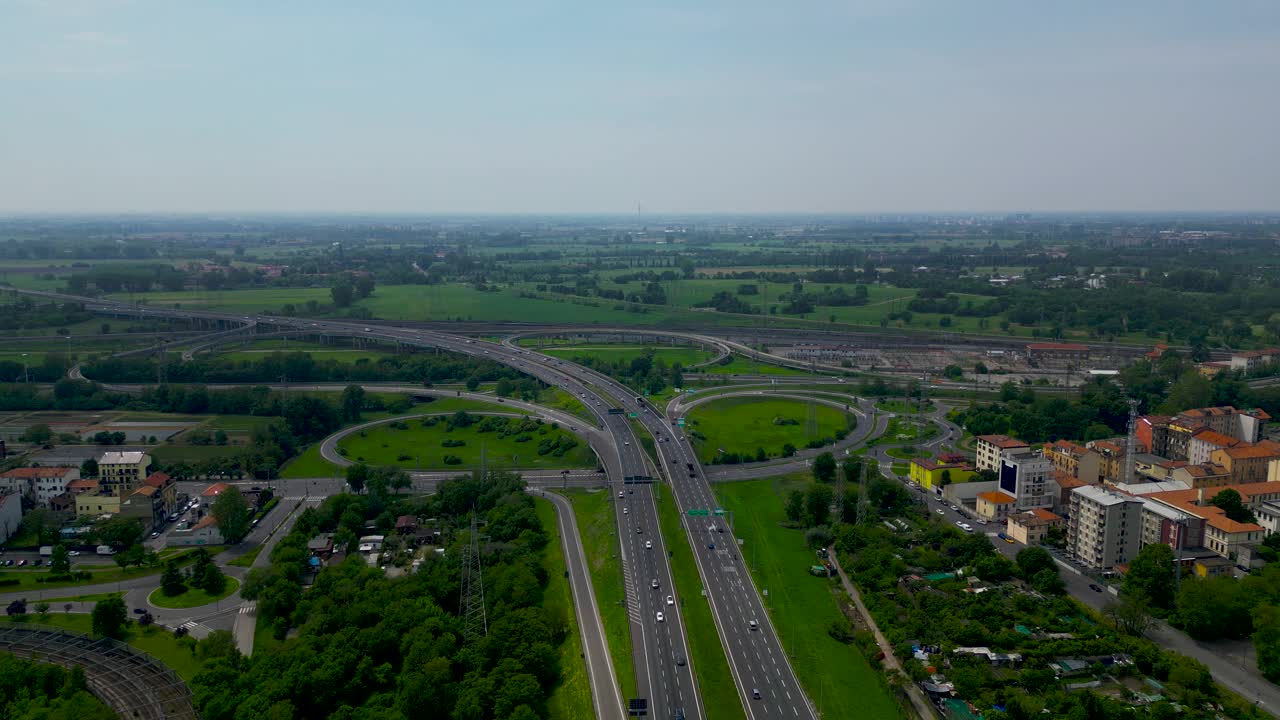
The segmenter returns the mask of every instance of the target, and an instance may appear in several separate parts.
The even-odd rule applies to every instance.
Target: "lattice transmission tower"
[[[487,618],[484,595],[481,557],[479,547],[479,536],[476,516],[473,511],[470,524],[470,535],[468,543],[462,550],[462,580],[460,602],[460,609],[463,616],[465,642],[469,644],[487,635]]]

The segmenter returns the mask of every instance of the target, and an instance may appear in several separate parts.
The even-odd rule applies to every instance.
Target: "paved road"
[[[551,502],[557,513],[558,532],[574,602],[575,613],[580,631],[584,662],[589,675],[596,717],[602,720],[615,720],[626,716],[616,673],[608,647],[585,553],[571,503],[560,494],[538,490],[536,494]]]

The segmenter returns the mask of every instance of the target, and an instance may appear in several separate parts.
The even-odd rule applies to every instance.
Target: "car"
[[[752,631],[758,631],[759,627],[757,620],[749,620],[749,629]]]
[[[955,520],[955,524],[960,527],[965,527],[967,524],[963,521],[957,520],[956,522]]]
[[[364,332],[371,332],[371,329],[367,327],[365,327],[364,330]]]
[[[674,605],[674,599],[672,595],[667,595],[665,601],[667,606],[668,605],[669,606]]]
[[[685,667],[686,661],[683,656],[677,656],[676,661],[676,665],[681,667]]]
[[[148,611],[142,608],[134,608],[133,611],[134,614],[140,614],[138,615],[144,614]]]
[[[1005,536],[1007,537],[1003,538],[1006,543],[1012,544],[1016,541],[1011,537]]]
[[[664,622],[665,618],[664,619],[664,614],[660,611],[656,613],[656,619],[658,623]]]
[[[1095,592],[1099,593],[1103,592],[1103,588],[1095,583],[1090,583],[1089,588]]]
[[[67,552],[70,557],[75,557],[80,555],[80,551],[76,550],[71,550]]]
[[[43,565],[43,560],[38,558],[34,560],[33,559],[32,565],[38,567]]]
[[[645,548],[648,549],[652,549],[652,542],[650,541],[646,541],[645,544]]]
[[[950,504],[950,509],[954,511],[959,512],[960,509],[959,506],[952,504],[951,506]]]
[[[623,509],[624,516],[625,515],[629,514],[629,508],[625,507]]]
[[[629,446],[629,441],[624,441],[624,445],[627,446]]]
[[[154,531],[150,534],[150,538],[154,539],[159,537],[160,533],[158,531]]]
[[[752,695],[753,699],[761,699],[761,694],[759,690],[754,688],[752,690]]]
[[[651,586],[654,590],[659,588],[659,582],[656,578],[651,581]]]
[[[14,565],[14,561],[11,559],[4,561],[4,565],[7,567],[11,567]]]
[[[940,515],[945,515],[945,511],[942,509],[940,508],[936,510],[936,513]]]
[[[618,493],[618,497],[620,498],[622,498],[625,496],[624,492],[620,490]]]
[[[707,549],[715,551],[716,547],[714,543],[707,543]]]
[[[643,528],[641,526],[637,526],[636,529],[636,531],[638,534],[643,532]]]

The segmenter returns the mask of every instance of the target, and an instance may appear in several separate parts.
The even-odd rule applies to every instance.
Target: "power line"
[[[462,582],[460,599],[464,625],[464,640],[469,644],[487,635],[487,618],[484,594],[477,517],[473,510],[470,523],[470,538],[462,553]]]

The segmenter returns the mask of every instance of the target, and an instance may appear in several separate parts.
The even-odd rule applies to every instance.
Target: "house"
[[[157,490],[154,486],[142,485],[120,500],[118,513],[120,517],[136,518],[147,532],[164,517],[163,512],[157,517],[160,501]]]
[[[1197,558],[1193,563],[1192,570],[1198,577],[1203,578],[1225,576],[1232,576],[1235,565],[1235,561],[1226,558],[1214,556],[1216,557]]]
[[[1002,492],[994,491],[978,493],[976,500],[976,512],[979,517],[989,521],[997,522],[1005,520],[1011,512],[1016,509],[1017,498]]]
[[[314,557],[325,559],[329,558],[333,552],[333,546],[334,533],[321,533],[309,540],[307,544],[307,551]]]
[[[1051,528],[1066,528],[1066,520],[1057,514],[1041,508],[1037,508],[1026,512],[1009,515],[1007,519],[1006,533],[1016,541],[1028,545],[1035,545],[1042,544]]]
[[[141,451],[111,451],[103,454],[98,460],[100,491],[106,494],[119,496],[127,494],[140,485],[145,477],[152,460],[150,455]]]
[[[1249,373],[1256,371],[1268,366],[1273,366],[1280,363],[1280,349],[1274,348],[1236,352],[1231,355],[1230,362],[1230,369]]]
[[[1266,534],[1265,528],[1257,523],[1236,521],[1228,518],[1223,510],[1211,504],[1211,500],[1217,493],[1229,488],[1239,493],[1245,505],[1252,509],[1260,508],[1268,501],[1280,500],[1280,483],[1267,483],[1263,482],[1227,486],[1223,488],[1201,488],[1157,493],[1147,496],[1148,501],[1156,502],[1202,520],[1204,526],[1203,539],[1199,544],[1195,543],[1196,538],[1189,536],[1185,547],[1195,547],[1202,546],[1223,557],[1235,559],[1239,552],[1239,546],[1260,541]]]
[[[0,544],[4,543],[15,533],[19,530],[22,518],[21,497],[15,493],[0,493]]]
[[[150,474],[144,479],[144,484],[157,490],[155,496],[157,502],[156,511],[157,521],[174,512],[177,505],[177,482],[166,473],[158,471]]]
[[[219,545],[223,543],[224,539],[212,515],[208,515],[184,528],[172,529],[166,536],[166,546],[196,546]]]
[[[1027,443],[1009,436],[996,434],[978,436],[975,443],[976,457],[976,466],[978,470],[989,470],[994,472],[999,469],[1000,455],[1006,450],[1015,450],[1029,447]]]
[[[206,505],[211,504],[218,495],[232,486],[224,482],[219,482],[211,485],[201,493],[201,504]]]
[[[84,492],[75,496],[76,506],[76,513],[77,517],[108,515],[114,515],[119,512],[122,499],[119,495],[111,495],[100,488],[93,492]]]
[[[1098,453],[1090,448],[1065,440],[1059,440],[1052,443],[1045,444],[1043,449],[1044,457],[1050,461],[1056,469],[1090,484],[1097,484],[1101,478],[1101,458]]]
[[[0,493],[10,492],[26,498],[35,505],[41,507],[47,506],[52,498],[66,492],[68,483],[80,479],[80,470],[74,467],[23,467],[12,469],[0,474]]]
[[[1256,443],[1264,434],[1265,426],[1270,417],[1266,412],[1258,409],[1250,410],[1237,409],[1231,406],[1221,406],[1190,409],[1179,413],[1177,417],[1211,429],[1245,442]]]
[[[1125,464],[1125,459],[1128,446],[1128,439],[1124,437],[1090,441],[1086,446],[1098,453],[1100,458],[1099,472],[1103,481],[1111,483],[1124,482]],[[1134,454],[1146,452],[1146,448],[1139,443],[1135,443]]]
[[[402,515],[397,518],[395,529],[398,534],[412,534],[418,529],[418,521],[413,515]]]
[[[1265,440],[1256,444],[1243,443],[1238,446],[1216,450],[1211,454],[1211,461],[1226,468],[1232,480],[1232,484],[1241,484],[1267,482],[1270,464],[1275,460],[1280,459],[1280,444]]]

